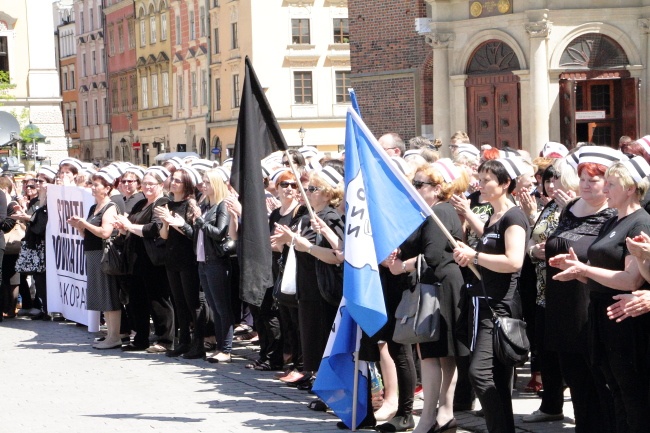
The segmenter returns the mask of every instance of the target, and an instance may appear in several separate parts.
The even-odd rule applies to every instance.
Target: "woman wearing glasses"
[[[174,313],[169,284],[164,266],[153,264],[147,252],[145,242],[154,243],[159,236],[159,232],[162,222],[153,212],[154,207],[166,205],[170,201],[163,193],[163,183],[169,176],[169,172],[164,167],[152,167],[145,173],[141,183],[144,198],[133,205],[128,216],[117,215],[115,227],[125,236],[125,250],[135,253],[136,260],[133,267],[133,273],[126,276],[129,293],[128,313],[133,329],[136,333],[132,343],[121,348],[125,351],[140,351],[145,350],[150,353],[162,353],[170,349],[174,338]],[[152,318],[157,341],[150,347],[149,343],[150,317]]]
[[[455,326],[459,313],[458,306],[463,279],[459,266],[454,262],[452,246],[447,242],[444,234],[433,219],[429,218],[400,246],[401,258],[395,259],[391,266],[391,271],[395,274],[414,272],[421,254],[424,260],[421,281],[439,286],[441,336],[438,341],[418,344],[418,352],[421,362],[421,374],[424,397],[424,405],[420,421],[415,429],[416,433],[437,432],[454,432],[457,425],[453,415],[453,405],[456,376],[456,367],[454,356],[467,356],[467,349],[455,338]],[[469,178],[466,171],[454,165],[451,160],[444,158],[432,164],[420,167],[416,172],[412,182],[425,202],[429,205],[448,231],[459,241],[462,237],[462,229],[460,220],[453,206],[448,202],[452,195],[464,192],[469,184]]]
[[[290,358],[294,365],[293,369],[280,377],[282,382],[292,382],[302,378],[302,352],[300,342],[297,302],[289,303],[279,302],[279,317],[269,311],[269,306],[273,304],[272,288],[268,288],[260,310],[260,314],[257,319],[257,328],[260,340],[260,354],[259,359],[246,367],[264,371],[281,369],[284,363]],[[286,170],[275,177],[275,184],[281,206],[272,211],[269,217],[270,235],[274,234],[277,225],[290,227],[296,224],[306,210],[300,206],[298,200],[298,183],[293,172]],[[272,261],[274,282],[277,278],[284,245],[273,243],[273,257]]]
[[[172,292],[177,320],[180,331],[178,344],[174,349],[167,352],[167,356],[174,357],[181,355],[188,359],[195,359],[205,357],[205,351],[203,340],[207,319],[205,315],[205,298],[200,289],[197,263],[192,240],[194,232],[193,225],[195,214],[194,209],[196,205],[195,196],[195,187],[201,180],[199,173],[190,167],[185,166],[176,170],[171,177],[170,192],[172,199],[166,207],[158,207],[154,208],[154,214],[162,220],[163,224],[160,230],[160,236],[166,240],[166,270]],[[193,335],[190,328],[193,323],[194,329]]]
[[[278,229],[272,239],[277,245],[295,243],[296,257],[296,279],[300,335],[303,357],[303,369],[312,378],[303,378],[298,381],[298,389],[310,389],[320,364],[338,307],[329,304],[321,295],[317,284],[318,260],[328,264],[337,264],[343,260],[332,250],[338,246],[333,246],[323,237],[320,241],[311,225],[310,215],[306,213],[295,226],[290,227],[275,225]],[[340,240],[343,236],[343,224],[340,216],[335,209],[343,199],[343,175],[333,167],[328,166],[319,171],[310,173],[307,196],[315,214],[323,220],[336,234]],[[299,234],[294,233],[299,230]]]
[[[483,198],[492,205],[494,212],[486,223],[481,237],[475,250],[461,242],[454,251],[454,259],[460,266],[468,266],[471,262],[480,269],[482,281],[474,280],[471,291],[474,313],[469,315],[476,318],[470,344],[471,356],[469,376],[485,414],[487,428],[490,433],[515,433],[511,394],[511,382],[514,368],[502,364],[494,355],[492,341],[494,326],[490,309],[487,302],[502,316],[521,318],[521,304],[517,288],[520,271],[523,263],[529,228],[528,219],[522,210],[510,200],[509,195],[516,187],[516,178],[526,171],[518,159],[504,159],[485,161],[479,168],[479,189]],[[487,294],[487,299],[483,296],[482,284]]]

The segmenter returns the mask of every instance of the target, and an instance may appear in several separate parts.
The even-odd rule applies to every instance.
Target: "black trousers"
[[[454,397],[454,401],[453,406],[462,410],[471,410],[476,396],[475,392],[469,379],[470,356],[456,356],[455,359],[457,367],[457,380]]]
[[[33,277],[36,290],[36,296],[40,301],[42,308],[42,312],[48,313],[47,302],[47,286],[46,273],[44,272],[42,273],[37,273],[33,274]]]
[[[195,337],[203,338],[207,319],[205,311],[205,298],[203,293],[200,289],[198,271],[196,265],[181,271],[175,271],[167,269],[167,276],[173,298],[174,308],[178,322],[179,334],[179,345],[190,344],[191,340],[191,324],[194,324],[194,333]]]
[[[490,433],[514,433],[515,429],[511,395],[511,386],[514,368],[503,365],[494,355],[493,348],[493,337],[494,327],[492,322],[485,312],[481,309],[475,346],[471,356],[469,372],[469,378],[478,397],[485,415],[486,425]]]
[[[20,274],[20,280],[19,293],[22,299],[22,308],[28,310],[34,308],[41,309],[40,299],[37,297],[33,300],[31,294],[30,287],[27,281],[27,274]]]
[[[174,312],[171,300],[170,289],[166,274],[161,268],[147,276],[137,275],[129,275],[126,280],[129,291],[129,302],[127,306],[131,327],[136,333],[134,340],[134,345],[149,346],[150,316],[153,320],[155,334],[159,337],[159,341],[165,343],[173,342],[175,330],[174,325]]]
[[[607,307],[615,302],[610,296],[599,294],[592,292],[589,310],[590,337],[589,344],[595,367],[602,373],[608,386],[612,393],[614,404],[616,428],[616,433],[635,433],[648,432],[650,424],[650,406],[648,398],[649,382],[647,317],[628,318],[618,323],[607,318]]]
[[[281,333],[283,337],[283,346],[282,351],[287,354],[291,354],[293,364],[295,369],[299,371],[303,371],[303,359],[298,313],[298,308],[282,305],[280,303],[279,308]]]
[[[571,393],[571,398],[574,410],[575,426],[575,433],[606,433],[615,431],[614,422],[614,409],[612,395],[605,382],[603,375],[589,364],[586,354],[563,352],[546,352],[552,357],[557,359],[561,373]],[[544,383],[544,393],[546,393],[546,383]]]
[[[396,416],[406,416],[411,414],[413,409],[414,395],[417,380],[413,355],[412,345],[406,345],[397,343],[391,340],[387,342],[388,351],[396,366],[397,378],[399,394],[398,399],[398,408]]]
[[[265,364],[274,369],[281,369],[284,363],[283,356],[283,351],[282,334],[280,326],[279,310],[274,307],[273,289],[271,286],[266,292],[262,303],[260,307],[249,305],[253,315],[255,326],[259,337],[260,349],[258,362]]]
[[[538,367],[542,375],[542,381],[544,388],[540,410],[547,414],[559,414],[563,412],[564,398],[564,383],[558,357],[556,352],[552,352],[544,350],[546,308],[539,305],[536,306],[535,329],[535,339],[537,351]]]

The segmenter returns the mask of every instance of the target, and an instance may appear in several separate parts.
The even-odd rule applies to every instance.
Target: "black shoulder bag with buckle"
[[[530,344],[526,332],[526,323],[522,320],[500,315],[490,306],[483,279],[481,276],[481,284],[485,300],[492,313],[492,321],[494,325],[493,340],[493,352],[500,362],[507,366],[514,366],[527,361],[530,347]]]

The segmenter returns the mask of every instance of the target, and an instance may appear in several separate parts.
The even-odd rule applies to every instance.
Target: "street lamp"
[[[34,169],[36,169],[37,152],[37,148],[36,141],[42,141],[47,137],[41,134],[39,128],[30,121],[30,122],[24,129],[29,137],[31,137],[32,143],[32,155],[34,159]],[[18,162],[20,165],[20,154],[18,151]]]
[[[125,159],[125,149],[127,141],[123,136],[119,141],[121,145],[121,160],[124,161]]]
[[[304,138],[306,134],[306,130],[301,126],[299,130],[298,129],[299,136],[301,140],[301,147],[304,147]]]

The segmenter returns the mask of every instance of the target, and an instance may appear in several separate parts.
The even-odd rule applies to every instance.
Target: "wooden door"
[[[507,147],[516,148],[521,148],[519,140],[519,83],[500,83],[495,86],[495,106],[496,135],[494,143],[500,148]]]
[[[501,75],[487,75],[470,77],[466,82],[468,103],[468,134],[472,143],[478,145],[487,144],[501,148],[507,146],[514,148],[521,148],[520,129],[520,113],[519,109],[520,103],[518,78],[510,73]]]
[[[575,120],[576,104],[576,100],[575,96],[576,92],[576,81],[567,79],[561,79],[559,82],[559,97],[560,119],[560,132],[561,142],[569,149],[573,148],[577,142],[576,135],[576,124]]]

